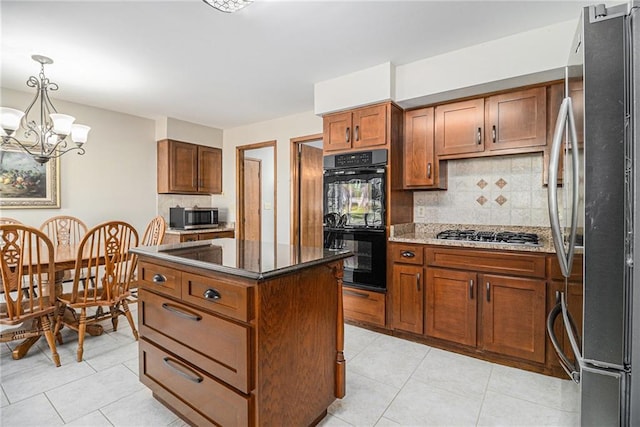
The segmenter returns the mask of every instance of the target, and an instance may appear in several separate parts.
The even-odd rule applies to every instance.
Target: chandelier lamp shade
[[[237,11],[247,6],[253,2],[253,0],[202,0],[207,4],[220,11],[227,13],[232,13]]]
[[[36,90],[35,96],[25,111],[0,106],[0,135],[2,139],[1,147],[16,146],[29,155],[38,163],[43,164],[68,152],[75,151],[81,155],[85,153],[83,146],[88,138],[89,126],[74,123],[75,119],[73,116],[58,113],[49,97],[49,91],[58,90],[58,85],[47,78],[44,73],[44,66],[53,62],[50,58],[39,55],[33,55],[32,59],[41,64],[41,70],[38,77],[30,76],[25,85]],[[39,111],[32,111],[34,106],[39,107]],[[71,141],[74,145],[67,145]]]

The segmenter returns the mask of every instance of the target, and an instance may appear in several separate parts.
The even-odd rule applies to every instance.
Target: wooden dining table
[[[55,293],[56,296],[61,295],[65,271],[75,270],[79,244],[71,244],[67,245],[60,245],[54,246]],[[12,353],[12,359],[20,359],[26,355],[29,350],[38,340],[40,336],[28,338],[15,347]],[[97,325],[87,325],[87,333],[94,336],[102,334],[103,330],[101,326]],[[90,255],[88,253],[82,258],[83,266],[88,265]],[[68,307],[69,311],[65,316],[76,316],[72,309]],[[99,264],[104,264],[104,258],[99,258]]]

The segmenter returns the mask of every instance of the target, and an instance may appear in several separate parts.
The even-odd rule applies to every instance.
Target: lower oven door
[[[344,272],[343,281],[345,285],[371,290],[386,291],[386,240],[384,230],[367,230],[324,228],[324,247],[331,250],[340,250],[345,249],[353,252],[353,256],[344,260]]]

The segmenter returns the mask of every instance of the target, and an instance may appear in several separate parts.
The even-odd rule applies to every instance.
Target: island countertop
[[[347,250],[328,250],[321,247],[298,247],[290,245],[258,242],[254,241],[224,238],[220,239],[188,242],[156,246],[141,246],[131,250],[138,255],[161,260],[252,279],[262,280],[293,272],[316,265],[343,259],[353,255]]]

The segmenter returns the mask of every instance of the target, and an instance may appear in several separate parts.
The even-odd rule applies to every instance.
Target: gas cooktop
[[[463,241],[483,243],[493,243],[516,244],[539,246],[540,244],[538,235],[533,233],[529,233],[506,231],[495,232],[491,231],[461,230],[446,230],[437,234],[436,238],[438,239]]]

